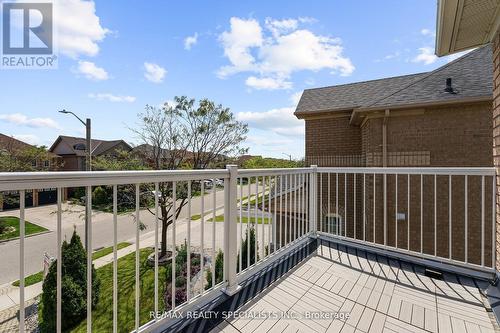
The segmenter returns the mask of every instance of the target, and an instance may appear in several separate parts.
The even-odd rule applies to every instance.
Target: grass
[[[43,271],[42,271],[35,273],[26,277],[25,278],[25,287],[30,286],[43,281]],[[14,282],[13,281],[12,285],[18,287],[19,287],[20,283],[20,281],[18,280]]]
[[[16,229],[12,232],[4,233],[0,233],[0,240],[6,240],[18,237],[20,236],[19,226],[20,222],[19,218],[11,216],[4,217],[0,217],[0,223],[3,223],[7,227],[13,227]],[[32,223],[25,221],[25,234],[26,236],[48,231],[48,229]]]
[[[93,261],[107,255],[113,253],[113,246],[109,246],[109,247],[104,248],[97,251],[92,254]],[[131,245],[131,243],[126,242],[122,242],[117,244],[117,250],[119,250],[126,247]]]
[[[42,271],[35,273],[26,277],[25,278],[25,287],[38,283],[43,281],[43,271]],[[110,246],[97,251],[93,253],[93,260],[95,260],[111,253],[113,253],[113,246]],[[128,246],[132,244],[127,242],[122,242],[117,244],[117,250],[119,250]],[[17,280],[12,283],[13,286],[19,287],[21,281]]]
[[[257,224],[263,224],[261,223],[267,224],[271,223],[269,218],[264,218],[258,217],[257,220]],[[224,220],[224,215],[219,215],[215,217],[215,222],[223,222]],[[243,216],[241,222],[244,223],[249,223],[249,220],[247,216]],[[250,223],[255,223],[255,217],[250,217]],[[208,222],[212,222],[212,218],[211,218],[206,221]],[[240,219],[238,216],[238,223]]]
[[[130,332],[134,330],[135,322],[135,252],[123,257],[118,260],[118,332]],[[96,332],[112,332],[113,326],[113,265],[109,264],[97,269],[97,274],[101,282],[99,301],[96,307],[92,312],[92,330]],[[147,266],[147,258],[149,254],[153,252],[152,248],[140,249],[140,267],[139,271],[141,288],[140,289],[140,321],[141,325],[149,321],[149,312],[154,310],[154,268]],[[165,285],[165,268],[160,266],[158,276],[159,286]],[[86,319],[71,331],[74,332],[86,332]],[[162,295],[160,293],[159,298],[159,304],[161,310],[164,307]]]

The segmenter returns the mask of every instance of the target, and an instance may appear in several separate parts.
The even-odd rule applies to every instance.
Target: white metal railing
[[[120,284],[118,280],[118,217],[119,195],[125,185],[134,193],[134,218],[136,223],[134,233],[135,262],[134,324],[132,329],[138,332],[153,330],[164,322],[164,317],[155,317],[150,320],[141,317],[141,295],[140,256],[143,237],[139,220],[147,218],[148,210],[153,213],[154,239],[154,313],[187,309],[217,296],[222,291],[230,295],[238,291],[238,283],[251,274],[312,235],[319,234],[369,245],[482,270],[495,270],[495,172],[493,168],[323,168],[267,169],[239,170],[234,166],[216,170],[138,171],[84,172],[0,173],[0,191],[20,191],[20,222],[19,260],[20,300],[19,332],[25,332],[25,229],[26,215],[25,198],[27,190],[49,188],[57,188],[57,200],[55,217],[57,250],[56,332],[61,332],[62,289],[61,247],[64,230],[63,192],[65,188],[85,187],[87,209],[92,212],[92,191],[95,186],[108,186],[112,192],[112,240],[113,244],[112,267],[112,332],[119,331],[118,308]],[[171,280],[160,286],[158,251],[160,247],[161,201],[170,199],[173,212],[183,203],[179,214],[173,214],[169,229],[172,248],[171,263],[176,263],[176,247],[185,241],[187,251],[185,281],[186,297],[177,305],[176,295],[176,278],[184,272],[176,272],[176,265],[172,264]],[[87,268],[87,331],[92,332],[92,270]],[[92,267],[93,231],[92,214],[89,215],[88,230],[87,267]],[[198,255],[200,263],[197,285],[191,278],[195,269],[191,262],[192,255]],[[223,250],[223,276],[220,280],[216,263],[218,249]],[[149,193],[155,197],[150,207],[141,206],[141,198]],[[159,298],[170,283],[170,300]],[[163,197],[161,189],[170,185],[169,198]],[[217,194],[223,195],[222,205],[218,203]],[[210,286],[207,281],[208,270],[212,278]],[[148,191],[140,191],[146,184]],[[211,180],[209,188],[205,180]]]
[[[496,216],[495,194],[496,188],[494,168],[318,168],[318,190],[316,199],[318,203],[318,232],[332,236],[430,259],[492,272],[495,268],[495,254]]]
[[[147,210],[153,213],[154,239],[154,310],[155,314],[187,308],[215,296],[221,291],[232,294],[238,290],[237,282],[258,268],[271,257],[309,235],[309,226],[307,222],[310,168],[295,169],[241,170],[229,165],[227,169],[213,170],[145,171],[82,172],[8,173],[0,173],[0,191],[20,191],[19,211],[20,227],[19,259],[20,301],[19,332],[25,332],[25,285],[26,247],[25,238],[26,211],[25,198],[27,190],[48,188],[57,188],[57,203],[55,209],[57,276],[55,315],[57,333],[62,331],[62,293],[61,284],[63,276],[61,261],[62,256],[61,247],[64,233],[63,222],[66,217],[63,207],[64,191],[70,188],[85,187],[86,209],[92,213],[92,193],[96,186],[105,186],[111,191],[112,211],[110,217],[112,224],[109,237],[113,243],[112,266],[112,319],[112,332],[120,331],[118,314],[120,286],[118,279],[119,263],[118,243],[119,227],[119,196],[125,185],[133,194],[133,219],[136,223],[132,246],[135,252],[134,269],[135,290],[129,297],[134,300],[133,329],[138,332],[152,330],[163,321],[162,316],[147,320],[141,316],[141,253],[143,237],[139,222],[149,216]],[[169,308],[163,293],[167,287],[160,285],[159,271],[161,267],[159,261],[161,215],[162,186],[170,186],[169,198],[172,212],[181,204],[181,195],[187,198],[179,214],[173,214],[168,230],[172,253],[171,263],[176,263],[176,247],[185,241],[187,248],[185,283],[186,297],[181,303],[176,298],[176,279],[183,272],[176,272],[176,264],[171,265],[172,271],[170,285],[171,296]],[[93,331],[92,290],[92,256],[94,245],[93,214],[89,214],[87,228],[87,296],[86,327],[88,332]],[[192,254],[200,255],[199,284],[192,284]],[[223,251],[223,279],[219,280],[216,264],[218,249]],[[145,207],[140,200],[147,195],[154,196],[153,207]],[[217,198],[221,193],[225,197],[221,206]],[[211,284],[207,283],[208,270],[211,274]],[[147,191],[142,187],[148,184]],[[17,214],[11,211],[9,215]]]

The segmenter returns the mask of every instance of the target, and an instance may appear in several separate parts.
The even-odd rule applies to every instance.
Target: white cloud
[[[304,122],[296,118],[293,114],[295,107],[285,107],[262,112],[240,112],[235,116],[238,120],[248,124],[252,128],[264,130],[270,130],[277,134],[287,136],[302,136],[304,133]]]
[[[60,126],[53,119],[49,118],[30,118],[24,114],[18,113],[14,113],[10,114],[0,114],[0,120],[6,121],[6,122],[20,126],[25,126],[35,128],[45,128],[60,129]]]
[[[198,35],[196,32],[193,36],[189,36],[184,39],[184,47],[186,50],[190,50],[192,47],[193,46],[197,44],[198,36]]]
[[[36,135],[28,134],[21,134],[17,135],[11,135],[16,139],[32,145],[40,145],[40,139]]]
[[[112,102],[126,102],[131,103],[135,101],[137,97],[129,96],[125,96],[115,95],[108,93],[99,93],[93,94],[95,93],[91,93],[87,95],[89,96],[87,97],[98,100],[106,100]]]
[[[280,77],[274,78],[269,77],[259,78],[254,76],[250,76],[245,80],[246,85],[252,88],[259,90],[268,90],[285,89],[289,89],[292,87],[292,83],[289,81],[287,81],[283,78],[278,78]]]
[[[297,91],[299,92],[296,92],[290,96],[290,101],[291,101],[293,106],[296,107],[299,102],[302,95],[302,91]]]
[[[166,69],[165,69],[157,64],[146,62],[144,64],[145,73],[144,71],[144,77],[148,80],[154,83],[162,83],[167,72]]]
[[[59,0],[54,2],[54,12],[55,17],[54,22],[57,33],[56,37],[60,52],[70,57],[75,58],[80,55],[93,56],[97,55],[99,51],[99,47],[98,43],[102,41],[110,31],[102,26],[99,18],[96,14],[95,4],[94,1],[73,0]]]
[[[87,79],[97,81],[105,80],[109,79],[109,76],[107,72],[102,68],[95,65],[95,63],[87,61],[80,61],[79,60],[78,65],[77,73],[83,74]]]
[[[425,36],[435,36],[435,32],[429,29],[425,28],[421,29],[420,33]]]
[[[426,65],[432,64],[438,60],[438,58],[434,53],[434,49],[431,47],[422,47],[418,49],[419,53],[419,54],[412,59],[412,62],[419,63],[423,63]]]
[[[248,86],[259,89],[291,89],[290,77],[294,72],[307,70],[312,71],[318,71],[324,69],[330,69],[332,74],[340,73],[343,77],[350,75],[355,69],[350,59],[344,56],[340,39],[317,35],[307,29],[298,29],[300,23],[311,20],[305,18],[297,19],[274,20],[268,17],[265,21],[265,27],[270,33],[265,33],[257,20],[253,19],[244,19],[233,17],[230,21],[230,30],[223,32],[220,36],[220,40],[224,49],[224,53],[230,64],[219,69],[218,76],[223,78],[236,73],[245,72],[257,73],[260,77],[250,76],[246,81]]]

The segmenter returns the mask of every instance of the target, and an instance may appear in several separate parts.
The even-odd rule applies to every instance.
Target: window
[[[324,232],[328,232],[334,234],[341,234],[342,232],[342,217],[336,214],[327,214],[323,215],[323,230]]]
[[[34,166],[36,169],[37,165],[37,161],[35,160],[34,159],[31,163],[33,168]]]
[[[44,166],[45,168],[49,168],[50,166],[50,161],[49,160],[45,160],[44,162]]]

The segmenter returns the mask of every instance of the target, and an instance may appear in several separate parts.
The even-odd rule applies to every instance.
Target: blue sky
[[[252,154],[280,157],[289,154],[298,159],[304,155],[303,121],[297,120],[292,114],[298,98],[304,89],[433,70],[451,59],[433,56],[435,28],[436,0],[331,1],[164,1],[56,0],[57,12],[54,21],[58,31],[59,63],[57,70],[0,70],[1,99],[0,118],[0,132],[34,143],[50,146],[59,134],[84,136],[84,128],[74,119],[56,112],[63,107],[93,121],[93,137],[101,139],[123,139],[134,144],[140,143],[130,130],[146,104],[159,105],[179,94],[194,98],[208,98],[231,108],[238,118],[251,126],[246,144]]]

